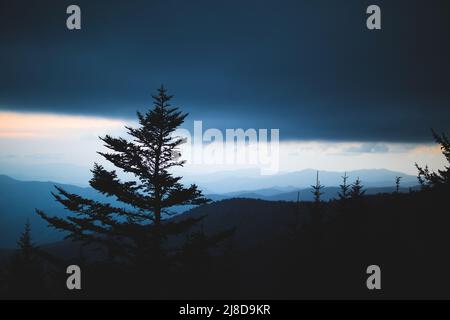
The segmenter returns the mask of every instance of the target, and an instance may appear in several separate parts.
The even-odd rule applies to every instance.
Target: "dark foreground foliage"
[[[280,213],[292,217],[292,223],[281,226],[284,232],[273,234],[250,246],[241,245],[235,236],[228,237],[223,243],[213,248],[205,245],[205,234],[200,231],[183,238],[183,246],[166,260],[164,265],[154,265],[150,262],[142,269],[130,264],[114,262],[97,251],[85,249],[87,258],[77,257],[59,264],[44,257],[40,259],[45,268],[45,291],[23,291],[24,287],[10,287],[14,292],[2,292],[3,297],[21,297],[69,298],[274,298],[450,298],[450,259],[448,254],[450,217],[446,209],[448,192],[431,189],[405,194],[384,194],[364,197],[356,201],[348,199],[344,207],[342,201],[325,202],[321,208],[325,219],[318,228],[310,223],[312,213],[316,210],[313,203],[301,203],[298,210],[295,203],[286,204],[285,211]],[[65,288],[66,275],[65,268],[70,264],[79,264],[82,270],[82,291],[70,291]],[[382,273],[382,291],[369,291],[366,287],[366,268],[373,264],[380,265]],[[229,201],[223,205],[224,210],[237,211],[249,200],[234,201]],[[24,274],[42,279],[34,270],[24,270]],[[300,216],[299,226],[294,224],[296,214]],[[15,274],[21,269],[14,266]],[[264,201],[260,206],[267,206]]]

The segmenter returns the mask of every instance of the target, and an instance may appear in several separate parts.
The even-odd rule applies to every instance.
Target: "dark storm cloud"
[[[369,32],[365,26],[365,9],[374,1],[236,1],[169,1],[44,1],[0,0],[0,109],[134,117],[134,111],[151,105],[150,94],[163,82],[176,97],[175,103],[191,113],[190,120],[199,119],[208,127],[232,127],[280,128],[281,139],[307,139],[389,141],[429,141],[429,129],[450,130],[450,61],[450,37],[449,6],[447,1],[375,1],[382,9],[382,31]],[[82,31],[68,31],[65,27],[66,7],[74,2],[82,8]]]

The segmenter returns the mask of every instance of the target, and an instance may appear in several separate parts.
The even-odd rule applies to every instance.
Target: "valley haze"
[[[0,213],[0,225],[2,225],[2,232],[0,236],[0,248],[13,249],[27,219],[32,223],[34,241],[39,244],[48,243],[61,240],[64,236],[58,232],[48,228],[46,222],[36,215],[35,208],[43,209],[58,216],[64,216],[66,211],[55,201],[51,193],[55,191],[54,186],[60,186],[70,192],[89,198],[114,204],[118,204],[115,200],[102,195],[90,187],[84,187],[50,181],[20,181],[6,175],[0,175],[0,207],[4,208]],[[268,201],[297,201],[297,197],[302,201],[312,201],[311,185],[314,184],[317,170],[308,169],[300,171],[269,176],[261,176],[252,170],[244,170],[233,172],[221,172],[213,174],[205,174],[197,177],[187,176],[182,179],[183,183],[198,183],[208,197],[214,201],[236,198],[257,199]],[[361,179],[367,194],[374,194],[395,191],[395,177],[401,176],[401,191],[406,192],[411,188],[415,188],[418,183],[415,176],[383,169],[347,171],[348,180],[351,184],[357,177]],[[337,197],[338,187],[342,180],[343,172],[319,171],[320,182],[325,186],[322,198],[326,201]],[[191,206],[174,207],[174,213],[179,214],[192,208]],[[213,211],[208,215],[215,215]]]

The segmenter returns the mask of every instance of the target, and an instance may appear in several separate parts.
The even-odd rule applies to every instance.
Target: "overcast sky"
[[[385,168],[416,175],[415,162],[435,169],[443,167],[445,161],[431,137],[430,128],[450,133],[450,2],[446,0],[419,1],[409,0],[382,1],[350,0],[226,0],[150,0],[146,1],[46,0],[35,1],[0,0],[0,173],[25,179],[50,180],[85,185],[90,177],[89,169],[99,158],[96,152],[103,147],[97,137],[105,134],[126,135],[122,126],[135,124],[135,110],[145,111],[152,106],[151,94],[163,83],[174,96],[174,104],[190,114],[184,126],[192,131],[194,120],[201,120],[204,128],[279,129],[280,147],[276,165],[280,172],[310,169],[345,171],[367,168]],[[70,32],[66,27],[66,7],[72,4],[81,6],[82,30]],[[366,9],[371,3],[381,6],[382,30],[370,31],[366,28]],[[188,164],[183,174],[238,170],[239,166]]]
[[[208,0],[118,1],[44,1],[0,0],[0,108],[4,110],[45,112],[127,118],[133,118],[137,109],[144,110],[151,105],[151,94],[163,82],[176,97],[176,104],[192,114],[190,120],[203,120],[211,127],[280,128],[281,140],[313,140],[415,142],[430,141],[430,126],[440,131],[449,129],[450,119],[450,25],[448,1],[375,1],[382,9],[382,31],[367,31],[365,10],[373,1],[298,0],[292,1],[239,0],[215,1]],[[82,31],[66,30],[66,6],[77,3],[82,9]]]

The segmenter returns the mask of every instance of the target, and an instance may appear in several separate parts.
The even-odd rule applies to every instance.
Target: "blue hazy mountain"
[[[46,224],[35,212],[35,207],[58,216],[64,214],[64,210],[59,203],[55,201],[50,193],[55,191],[54,186],[57,185],[62,187],[68,191],[87,197],[98,200],[105,200],[105,197],[101,195],[91,188],[86,188],[50,182],[26,181],[19,181],[4,175],[0,175],[0,224],[1,228],[0,237],[0,247],[10,247],[15,246],[15,242],[20,234],[24,224],[28,218],[32,226],[34,239],[37,243],[41,243],[55,241],[62,238],[62,234],[53,230],[49,230]]]
[[[301,171],[285,173],[280,173],[276,175],[263,176],[259,175],[257,170],[240,170],[232,172],[223,172],[211,174],[207,174],[195,177],[185,177],[185,181],[194,182],[198,184],[203,190],[207,190],[207,193],[223,194],[228,193],[237,193],[242,194],[244,189],[248,192],[253,192],[266,189],[274,189],[291,188],[291,190],[281,190],[285,192],[297,189],[308,188],[315,183],[316,175],[317,170],[311,169],[307,169]],[[395,176],[402,176],[401,185],[404,187],[409,187],[417,185],[417,177],[400,172],[392,171],[384,169],[368,169],[366,170],[358,170],[346,172],[349,178],[348,182],[353,182],[356,178],[360,178],[366,187],[380,187],[395,186]],[[327,186],[337,186],[341,183],[344,172],[326,171],[320,171],[319,176],[321,184]]]
[[[61,205],[55,201],[50,193],[55,191],[54,186],[59,185],[68,191],[91,199],[118,205],[113,199],[105,197],[91,188],[51,182],[29,181],[20,181],[4,175],[0,175],[0,248],[10,248],[15,247],[17,239],[22,231],[24,224],[28,218],[32,225],[33,237],[36,243],[40,244],[62,240],[64,234],[48,228],[46,224],[35,212],[36,207],[50,214],[58,216],[67,214]],[[315,170],[305,170],[284,175],[267,177],[242,178],[242,182],[236,186],[255,186],[255,189],[243,188],[238,191],[222,193],[206,194],[211,200],[218,201],[231,198],[243,198],[258,199],[270,201],[296,201],[300,191],[300,200],[307,201],[313,199],[309,186],[315,182]],[[359,176],[367,190],[367,194],[390,192],[394,191],[394,179],[396,175],[402,176],[402,191],[407,191],[409,186],[417,185],[416,178],[400,173],[384,170],[362,170],[347,173],[350,177]],[[336,172],[320,172],[321,183],[325,186],[323,199],[328,200],[336,197],[342,173]],[[174,209],[177,214],[192,208],[188,207],[179,207]],[[212,184],[210,189],[221,189],[218,183],[207,182]],[[259,187],[258,180],[263,186],[273,181],[273,184],[263,188]]]

